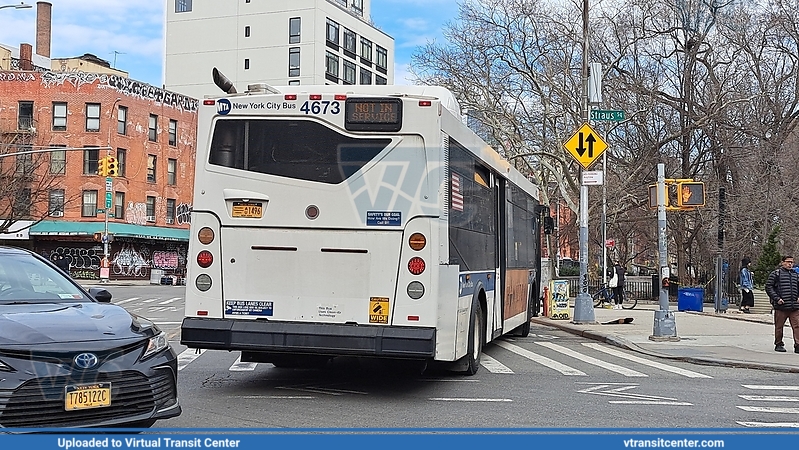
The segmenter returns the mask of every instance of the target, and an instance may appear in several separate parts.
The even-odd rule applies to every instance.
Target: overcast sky
[[[158,86],[162,85],[163,29],[165,0],[51,0],[53,20],[51,58],[72,57],[90,53],[108,61],[117,68],[128,72],[131,78]],[[372,19],[376,26],[395,39],[395,84],[409,84],[404,80],[411,54],[419,46],[431,40],[442,41],[441,27],[457,15],[457,0],[371,0]],[[0,43],[16,47],[21,43],[30,43],[35,48],[35,26],[36,10],[35,1],[24,0],[34,6],[30,9],[4,8],[0,10]],[[14,0],[0,0],[0,6],[20,3]]]

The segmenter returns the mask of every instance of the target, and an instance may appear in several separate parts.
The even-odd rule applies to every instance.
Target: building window
[[[53,116],[52,131],[65,131],[67,128],[67,102],[53,102]]]
[[[170,119],[169,121],[168,144],[171,146],[176,146],[177,140],[176,135],[177,137],[177,121],[173,119]]]
[[[326,78],[331,81],[338,82],[339,64],[339,57],[329,52],[326,52]]]
[[[343,35],[343,49],[346,55],[354,59],[356,56],[357,49],[356,48],[357,44],[356,35],[353,31],[345,28]]]
[[[58,150],[56,151],[49,152],[50,156],[50,173],[52,174],[61,175],[65,174],[66,158],[66,150]],[[55,148],[66,147],[66,145],[52,145],[51,147]]]
[[[375,84],[378,85],[386,85],[387,83],[387,79],[384,77],[377,75],[375,75]]]
[[[114,219],[124,219],[125,203],[125,192],[116,192],[114,202]]]
[[[118,124],[118,134],[122,135],[126,135],[126,124],[127,118],[128,108],[123,106],[118,106],[118,119],[117,117]]]
[[[146,196],[146,218],[147,222],[155,222],[155,197],[151,196]]]
[[[299,17],[289,18],[289,43],[292,44],[301,43],[301,18]]]
[[[372,84],[372,73],[368,70],[361,68],[360,71],[360,84],[363,85],[368,85]]]
[[[81,215],[84,217],[96,217],[97,213],[97,206],[98,190],[87,190],[83,191]]]
[[[98,169],[99,149],[96,148],[86,147],[83,153],[83,175],[97,175]]]
[[[18,101],[18,130],[23,130],[27,131],[32,129],[34,127],[33,118],[34,102],[30,101]]]
[[[125,177],[126,169],[126,150],[118,147],[117,152],[117,169],[118,177]]]
[[[326,37],[327,45],[333,48],[338,49],[339,43],[339,24],[335,22],[328,19],[327,22],[327,35]]]
[[[245,58],[244,61],[244,69],[247,70],[249,69],[250,65],[250,60],[247,58]]]
[[[100,131],[100,104],[94,103],[86,103],[86,131]]]
[[[289,77],[295,77],[300,76],[300,47],[290,47],[289,50]]]
[[[352,9],[357,15],[362,16],[363,16],[363,0],[352,0]]]
[[[147,182],[156,183],[156,169],[157,157],[154,155],[148,155],[147,172]]]
[[[166,206],[166,224],[170,224],[174,223],[176,210],[175,206],[176,200],[174,199],[167,199]]]
[[[382,69],[387,70],[387,49],[380,46],[376,46],[376,60],[375,62],[377,67]]]
[[[293,85],[300,85],[300,80],[289,80],[288,85],[292,86]]]
[[[27,154],[23,154],[15,156],[16,164],[15,170],[17,174],[26,174],[33,175],[34,168],[33,163],[33,155],[29,153]],[[32,147],[29,145],[22,145],[17,149],[20,151],[31,151]]]
[[[372,42],[365,38],[361,37],[361,62],[370,66],[372,61]]]
[[[157,142],[157,127],[158,115],[149,115],[148,136],[148,140],[152,142]]]
[[[191,12],[192,10],[192,0],[175,0],[175,12],[178,13],[187,12]]]
[[[15,192],[14,203],[12,209],[12,214],[16,217],[26,217],[30,216],[30,212],[32,204],[31,197],[31,188],[24,188]]]
[[[62,217],[64,213],[64,195],[65,191],[62,189],[55,189],[49,191],[48,204],[48,215],[55,217]]]
[[[250,37],[250,26],[245,26],[245,28],[244,33],[245,37]]]
[[[356,84],[356,66],[354,63],[347,61],[343,61],[343,80],[345,84]]]
[[[176,185],[176,177],[177,159],[168,159],[167,174],[167,183],[170,185]]]

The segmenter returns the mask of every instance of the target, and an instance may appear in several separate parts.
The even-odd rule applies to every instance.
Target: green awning
[[[108,232],[116,237],[122,237],[176,241],[189,241],[189,230],[173,228],[108,222]],[[47,221],[41,221],[30,228],[29,235],[34,236],[91,236],[96,232],[103,232],[105,228],[105,222]]]

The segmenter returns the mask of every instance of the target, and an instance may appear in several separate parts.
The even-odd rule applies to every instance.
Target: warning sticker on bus
[[[385,297],[370,297],[369,308],[369,323],[388,324],[389,306],[389,299]]]
[[[273,301],[259,301],[237,300],[227,300],[225,303],[225,315],[242,315],[273,316]]]
[[[367,226],[402,226],[402,215],[401,211],[367,211],[366,216],[366,220]]]

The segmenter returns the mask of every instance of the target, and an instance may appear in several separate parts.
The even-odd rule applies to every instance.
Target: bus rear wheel
[[[472,305],[472,312],[470,320],[470,325],[468,341],[468,351],[466,357],[466,367],[463,374],[470,376],[476,374],[479,369],[480,360],[484,341],[483,330],[483,315],[481,306],[476,297]]]

